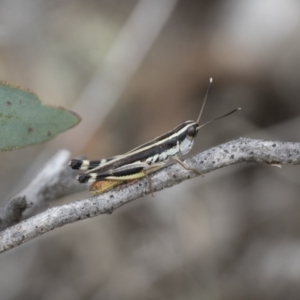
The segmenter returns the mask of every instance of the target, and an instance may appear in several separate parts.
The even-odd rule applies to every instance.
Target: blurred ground
[[[75,223],[56,230],[1,255],[0,260],[0,299],[73,299],[217,299],[221,300],[244,299],[300,299],[300,230],[299,167],[285,166],[281,169],[263,165],[248,164],[230,167],[184,183],[121,208],[113,214]],[[92,122],[97,131],[78,126],[91,134],[91,138],[85,143],[83,134],[75,134],[70,131],[46,144],[1,154],[0,185],[3,203],[34,176],[33,164],[37,171],[42,160],[62,147],[67,147],[76,156],[84,153],[94,159],[122,153],[171,129],[183,121],[196,118],[210,77],[215,78],[204,116],[205,121],[238,107],[244,108],[241,112],[203,128],[199,134],[193,153],[241,136],[286,141],[299,141],[300,83],[300,2],[296,0],[194,1],[182,1],[177,2],[135,73],[113,103],[95,93],[95,106],[86,105],[86,114],[99,113],[99,124]],[[0,79],[29,88],[38,94],[45,103],[72,108],[83,95],[97,74],[102,73],[111,48],[140,1],[92,0],[85,1],[0,0]],[[88,197],[88,192],[57,201],[52,206]],[[171,0],[151,1],[159,8],[166,4],[172,5]],[[156,24],[157,16],[149,12],[149,20]],[[115,77],[123,70],[109,70]],[[144,22],[140,22],[138,28],[143,28]]]

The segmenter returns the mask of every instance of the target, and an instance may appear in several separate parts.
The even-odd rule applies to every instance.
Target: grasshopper
[[[186,165],[180,158],[183,155],[187,154],[191,149],[193,145],[199,129],[204,126],[214,121],[229,115],[241,109],[239,108],[235,109],[226,114],[200,125],[199,124],[207,99],[210,87],[213,81],[211,77],[202,106],[198,117],[196,121],[186,121],[170,131],[124,154],[111,157],[106,159],[98,160],[86,160],[72,159],[69,164],[72,169],[75,169],[86,172],[77,176],[77,180],[81,183],[90,183],[90,194],[95,195],[103,193],[125,182],[132,181],[141,178],[146,177],[149,185],[150,190],[153,196],[153,189],[149,174],[162,168],[170,157],[187,170],[195,172],[202,175],[199,171]]]

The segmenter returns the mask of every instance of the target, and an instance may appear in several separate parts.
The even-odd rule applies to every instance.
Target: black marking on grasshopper
[[[90,170],[100,166],[118,157],[116,156],[114,156],[109,158],[98,160],[88,160],[72,159],[70,160],[69,165],[72,169],[79,170]]]
[[[95,181],[99,181],[105,179],[107,179],[109,177],[124,177],[132,175],[138,173],[142,171],[144,167],[142,166],[138,167],[138,166],[128,169],[122,168],[119,168],[117,169],[112,172],[96,173],[82,174],[77,176],[77,180],[81,183],[85,183],[89,182],[90,183]]]

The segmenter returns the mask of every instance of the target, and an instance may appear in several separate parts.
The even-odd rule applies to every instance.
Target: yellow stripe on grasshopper
[[[144,170],[141,170],[140,172],[133,174],[125,176],[110,176],[106,178],[104,179],[106,180],[96,181],[94,182],[90,185],[89,190],[90,194],[94,196],[102,194],[114,188],[115,187],[120,185],[126,183],[132,182],[138,179],[140,179],[146,176]],[[161,168],[157,166],[148,170],[147,174],[153,173],[154,172]]]

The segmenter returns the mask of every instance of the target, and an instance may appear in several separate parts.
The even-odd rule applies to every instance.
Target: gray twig
[[[111,191],[102,195],[49,209],[48,210],[0,232],[0,253],[6,251],[58,227],[80,220],[96,216],[100,214],[109,214],[119,207],[145,195],[151,193],[146,178],[133,183],[120,186],[118,190]],[[248,162],[264,163],[272,165],[287,164],[293,164],[295,165],[300,163],[300,143],[257,140],[244,138],[239,139],[223,144],[205,151],[185,161],[185,163],[197,169],[204,174],[223,167],[243,162]],[[178,184],[183,181],[200,175],[194,172],[190,172],[184,169],[178,164],[174,164],[150,175],[152,182],[153,188],[156,192],[168,187]]]

